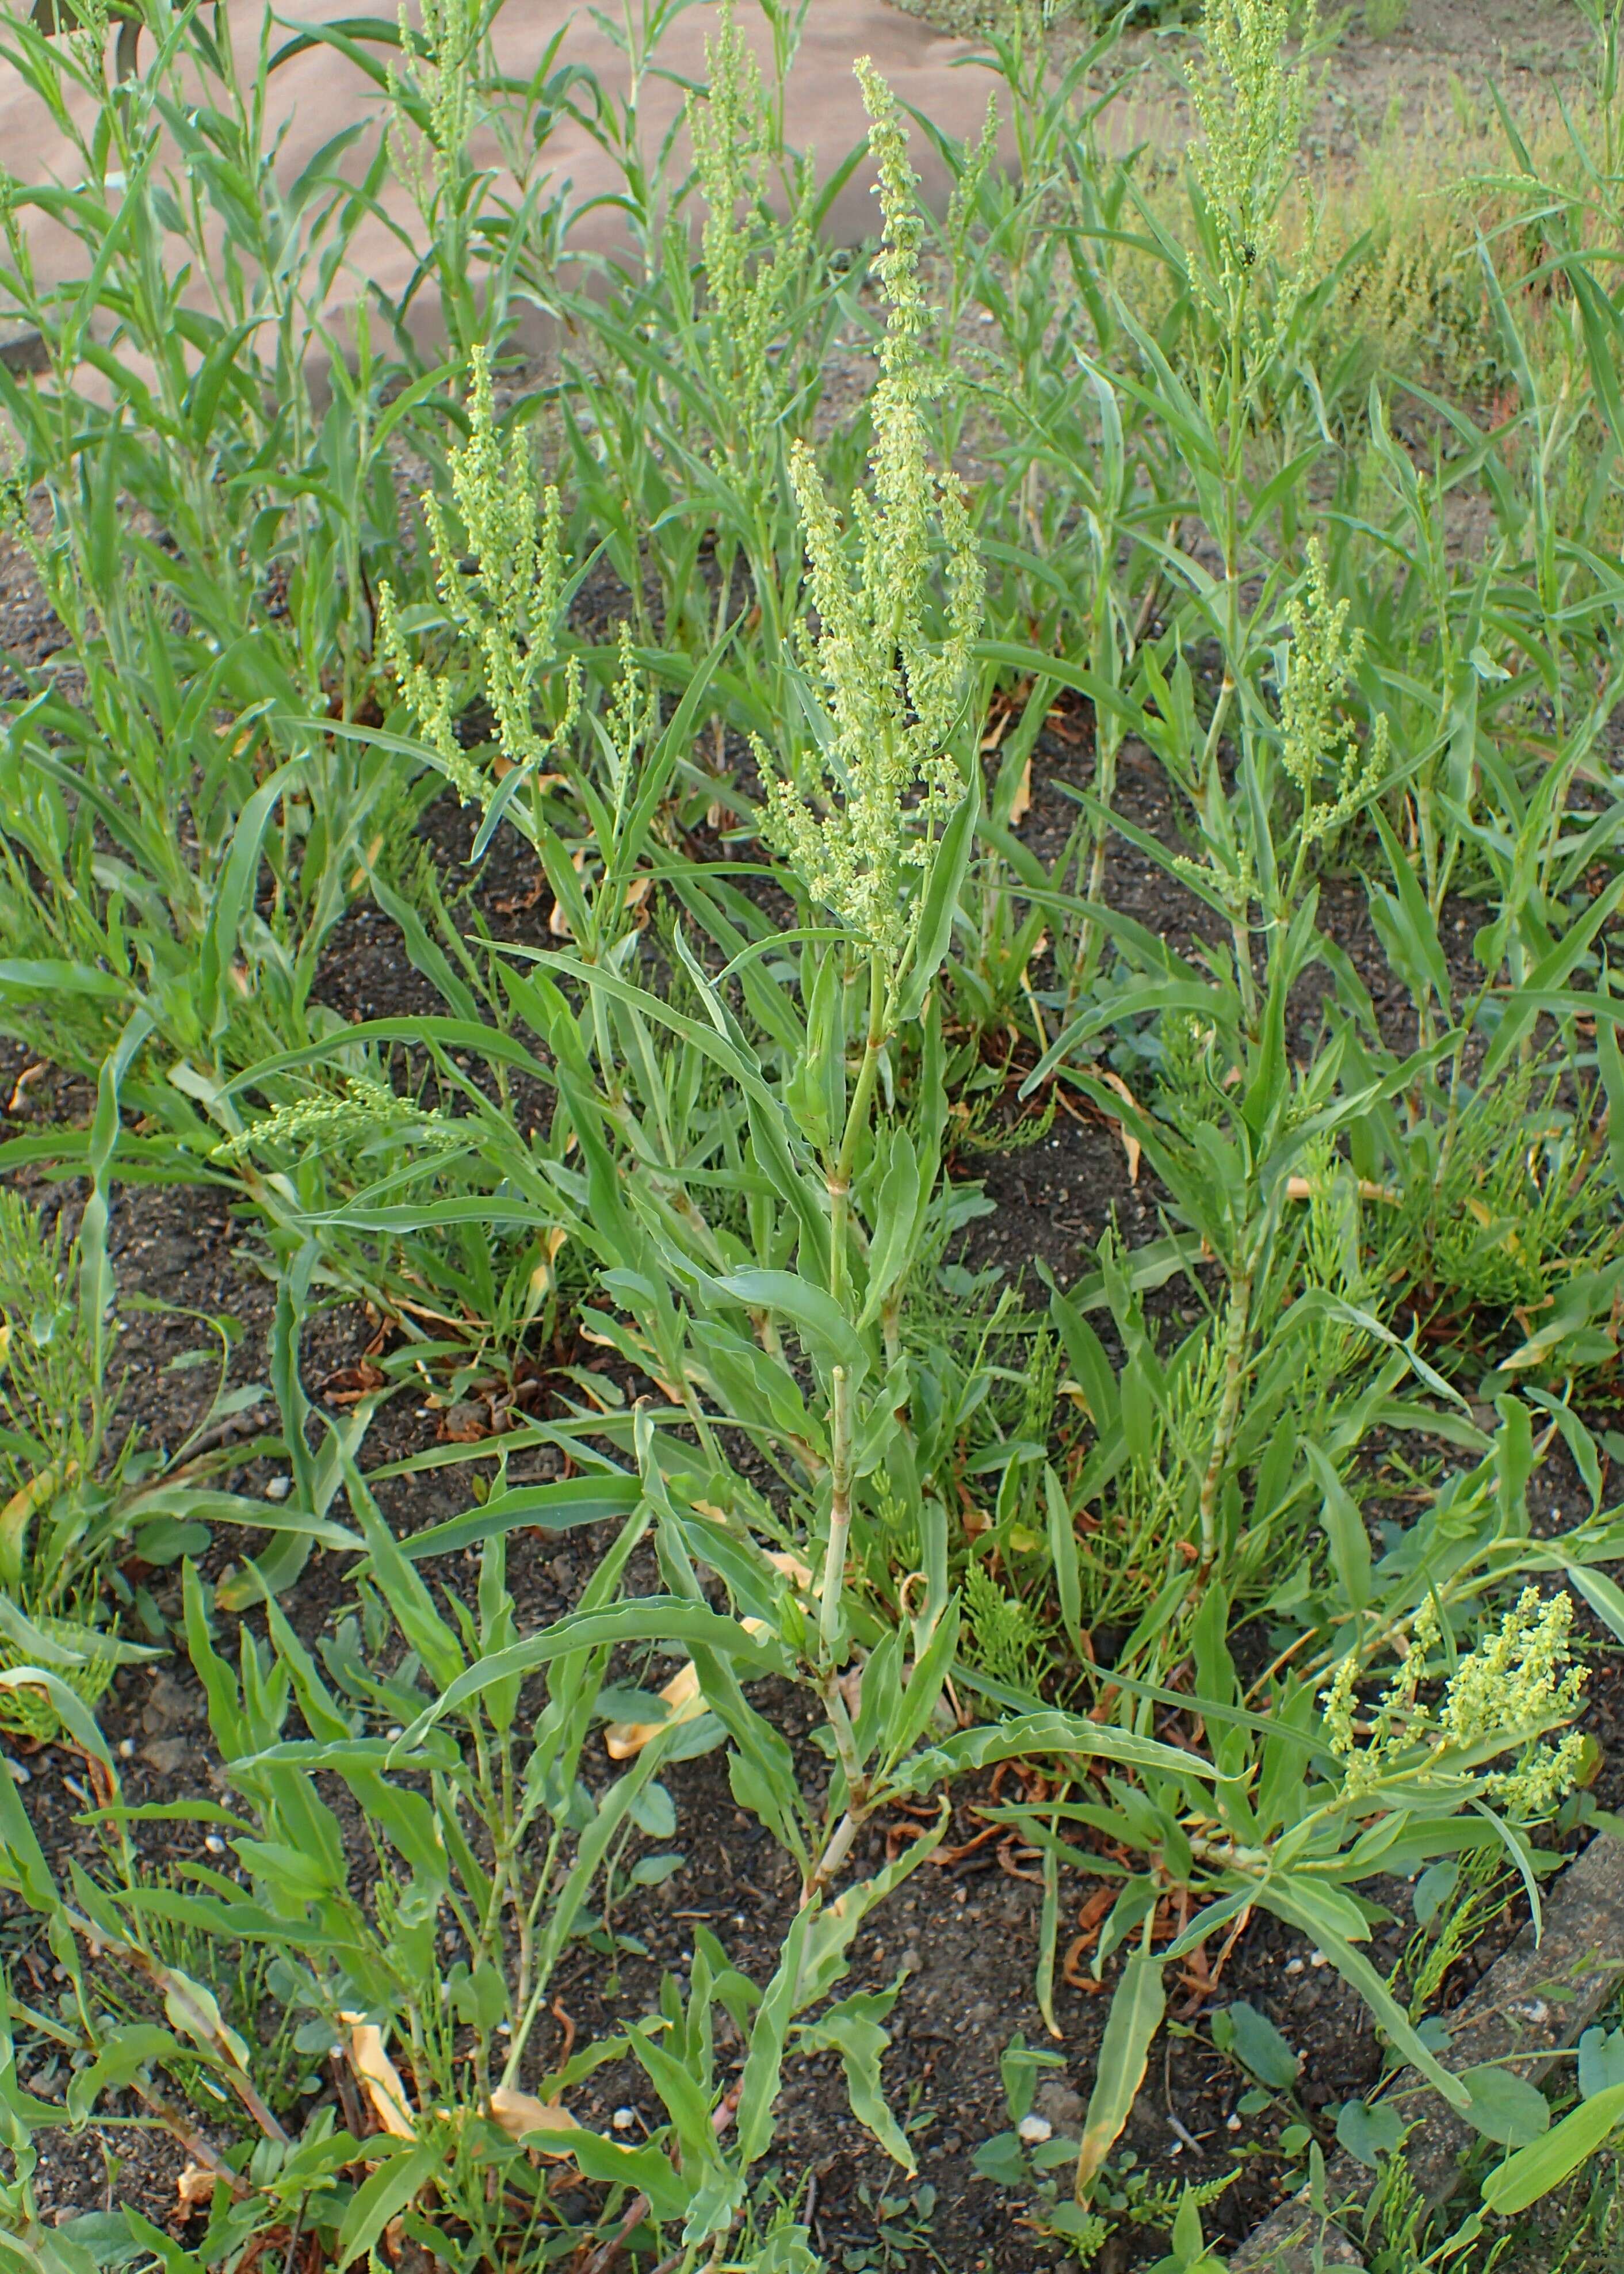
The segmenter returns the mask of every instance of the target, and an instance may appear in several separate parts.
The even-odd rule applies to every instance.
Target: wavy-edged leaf
[[[568,1653],[651,1639],[710,1650],[747,1660],[765,1673],[781,1665],[783,1653],[767,1637],[749,1635],[741,1624],[676,1596],[654,1596],[627,1601],[603,1611],[568,1616],[532,1637],[477,1660],[452,1681],[440,1697],[395,1743],[395,1756],[414,1750],[444,1714],[455,1712],[494,1683],[527,1675]]]

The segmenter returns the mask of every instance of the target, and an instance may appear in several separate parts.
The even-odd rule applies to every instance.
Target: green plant
[[[42,1660],[61,1670],[78,1696],[93,1705],[119,1665],[154,1654],[117,1636],[99,1613],[99,1562],[120,1535],[118,1486],[135,1448],[127,1441],[109,1479],[102,1472],[107,1412],[103,1337],[94,1314],[101,1286],[58,1224],[48,1232],[36,1211],[15,1193],[0,1193],[0,1339],[4,1353],[0,1382],[0,1474],[5,1495],[0,1516],[0,1662],[8,1671]],[[0,1720],[26,1729],[49,1730],[56,1720],[48,1693],[13,1688],[0,1705]]]
[[[1019,1760],[1023,1796],[977,1796],[1038,1851],[1038,1999],[1058,2034],[1063,1867],[1114,1887],[1093,1949],[1114,1994],[1079,2141],[1041,2136],[1045,2053],[1004,2060],[1010,2122],[981,2157],[1071,2246],[1166,2233],[1165,2274],[1207,2265],[1210,2189],[1177,2189],[1121,2142],[1176,1970],[1322,2195],[1295,2047],[1219,1977],[1258,1909],[1307,1934],[1357,1988],[1393,2054],[1338,2138],[1380,2167],[1365,2248],[1380,2274],[1493,2255],[1493,2222],[1577,2185],[1552,2255],[1585,2247],[1619,2089],[1612,2034],[1580,2047],[1575,2103],[1501,2067],[1451,2080],[1435,2035],[1447,1971],[1492,1904],[1538,1908],[1552,1831],[1589,1823],[1575,1594],[1616,1635],[1605,1453],[1583,1417],[1618,1363],[1620,591],[1617,11],[1598,10],[1595,83],[1548,111],[1474,104],[1395,165],[1399,124],[1327,170],[1302,149],[1307,21],[1281,0],[1213,0],[1189,85],[1200,131],[1183,163],[1113,154],[1119,21],[1060,50],[1058,10],[992,11],[1000,109],[920,211],[901,109],[866,68],[883,235],[848,268],[826,249],[822,180],[789,140],[804,0],[766,0],[766,67],[720,11],[705,83],[685,90],[686,181],[648,95],[682,0],[628,0],[598,27],[619,43],[601,84],[549,47],[523,82],[500,69],[491,11],[432,6],[420,26],[316,26],[239,71],[205,19],[146,11],[146,60],[117,92],[108,22],[9,33],[27,85],[94,110],[71,190],[8,188],[5,276],[50,367],[7,372],[15,537],[56,610],[64,659],[23,670],[0,752],[0,1019],[102,1085],[82,1133],[23,1133],[0,1164],[89,1168],[78,1243],[0,1204],[8,1367],[0,1549],[12,1722],[78,1748],[94,1837],[61,1868],[0,1781],[11,1901],[31,1913],[62,1978],[8,1984],[4,2252],[37,2274],[148,2252],[173,2274],[422,2250],[465,2273],[567,2259],[815,2274],[810,2193],[775,2161],[774,2097],[802,2059],[833,2058],[899,2174],[857,2255],[889,2264],[937,2241],[907,2122],[885,2098],[900,1987],[851,1992],[854,1936],[943,1838],[953,1780]],[[254,1213],[278,1284],[269,1374],[285,1503],[216,1491],[215,1456],[122,1435],[106,1210],[127,1177],[206,1176]],[[162,1646],[172,1610],[144,1567],[202,1555],[208,1526],[258,1523],[262,1552],[183,1587],[187,1645],[209,1698],[220,1788],[161,1824],[209,1826],[202,1856],[154,1862],[90,1711],[110,1653]],[[724,1748],[733,1801],[790,1859],[799,1901],[752,1980],[704,1928],[639,2013],[627,1992],[647,1891],[673,1869],[688,1754]],[[160,2127],[219,2183],[185,2248],[137,2217],[48,2231],[37,2217],[34,2134],[57,2122]],[[279,177],[267,109],[281,60],[315,40],[375,66],[387,131],[345,143],[295,190]],[[1097,1141],[1132,1182],[1090,1262],[980,1246],[997,1179],[1035,1179]],[[1399,2152],[1417,2088],[1402,2063],[1511,2151],[1447,2235]],[[324,311],[391,172],[415,209],[413,282],[340,337]],[[365,902],[438,1008],[350,1021],[329,1007]],[[568,113],[620,173],[619,251],[577,257],[551,122]],[[342,1420],[320,1415],[301,1371],[313,1311],[359,1295],[380,1329]],[[575,1607],[521,1630],[533,1534],[567,1530],[591,1569]],[[548,2003],[572,1947],[590,1951],[615,2016],[590,2045],[553,2038]],[[409,1385],[455,1441],[358,1471],[374,1407]],[[647,2140],[572,2123],[587,2074],[612,2059],[658,2105]],[[466,1463],[471,1506],[397,1540],[386,1495]],[[1370,1959],[1393,1873],[1414,1873],[1417,1932],[1391,1980]],[[1529,1493],[1548,1456],[1568,1455],[1590,1503],[1577,1523],[1535,1523]],[[527,304],[559,320],[560,368],[538,388],[507,353]],[[41,285],[27,230],[65,224],[82,275]],[[875,385],[826,384],[837,335],[877,347]]]
[[[117,1149],[119,1084],[145,1034],[137,1021],[105,1065],[85,1157],[91,1193],[72,1239],[14,1192],[0,1192],[0,1722],[38,1738],[82,1721],[70,1701],[93,1706],[118,1667],[153,1659],[159,1652],[121,1633],[109,1601],[133,1611],[152,1641],[162,1638],[165,1624],[146,1585],[132,1585],[118,1565],[160,1570],[208,1546],[211,1524],[223,1522],[283,1533],[274,1553],[320,1529],[327,1504],[317,1486],[304,1507],[283,1511],[222,1488],[214,1480],[247,1451],[283,1451],[286,1440],[267,1436],[233,1448],[221,1425],[260,1404],[265,1393],[258,1384],[227,1385],[235,1322],[206,1320],[214,1343],[181,1361],[216,1367],[215,1390],[200,1420],[170,1449],[144,1446],[134,1429],[117,1430],[120,1388],[112,1307],[117,1287],[107,1248],[109,1196]],[[370,1400],[350,1427],[357,1438],[372,1409]]]
[[[1163,2007],[1163,1969],[1205,1946],[1242,1908],[1259,1903],[1307,1932],[1372,2006],[1397,2051],[1457,2106],[1467,2106],[1467,2090],[1437,2068],[1412,2020],[1359,1950],[1372,1909],[1350,1892],[1374,1871],[1437,1865],[1445,1857],[1507,1856],[1531,1892],[1540,1860],[1521,1826],[1549,1816],[1581,1770],[1582,1740],[1571,1734],[1552,1747],[1537,1737],[1572,1716],[1581,1677],[1564,1669],[1570,1600],[1560,1593],[1543,1601],[1533,1587],[1466,1653],[1446,1642],[1444,1665],[1453,1665],[1439,1704],[1427,1705],[1422,1687],[1443,1620],[1467,1622],[1492,1571],[1566,1569],[1588,1595],[1587,1558],[1611,1543],[1583,1525],[1547,1559],[1517,1511],[1530,1469],[1526,1414],[1507,1401],[1502,1446],[1471,1481],[1459,1477],[1440,1500],[1438,1516],[1417,1525],[1373,1572],[1365,1536],[1328,1496],[1323,1518],[1343,1600],[1361,1606],[1346,1631],[1398,1638],[1405,1655],[1372,1709],[1355,1705],[1371,1662],[1363,1642],[1324,1667],[1269,1682],[1264,1717],[1246,1706],[1222,1642],[1229,1608],[1216,1593],[1205,1597],[1191,1638],[1194,1686],[1213,1737],[1216,1811],[1153,1777],[1109,1778],[1101,1798],[1011,1805],[993,1813],[1098,1876],[1123,1878],[1123,1889],[1094,1947],[1096,1977],[1116,1950],[1132,1948],[1115,1995],[1079,2165],[1079,2198],[1086,2203],[1101,2159],[1126,2120]],[[1196,1886],[1206,1907],[1158,1953],[1152,1945],[1162,1888]],[[1135,1873],[1064,1842],[1064,1826],[1085,1826],[1146,1856],[1147,1869]],[[1176,1693],[1124,1669],[1109,1677],[1139,1713]],[[1239,1816],[1223,1796],[1243,1788],[1251,1795]],[[1398,1591],[1382,1601],[1372,1584]]]
[[[574,2137],[561,2094],[618,2048],[592,2046],[544,2079],[541,2097],[523,2090],[553,1971],[572,1937],[593,1928],[593,1886],[644,1812],[672,1741],[660,1737],[596,1798],[578,1774],[613,1640],[733,1638],[730,1623],[673,1604],[617,1605],[621,1574],[649,1520],[628,1480],[501,1491],[402,1554],[350,1467],[357,1607],[312,1655],[267,1596],[267,1645],[242,1632],[240,1675],[214,1648],[207,1590],[187,1567],[185,1627],[234,1805],[183,1803],[229,1833],[235,1870],[193,1864],[165,1884],[136,1874],[109,1755],[87,1721],[73,1724],[101,1769],[105,1865],[62,1894],[14,1799],[8,1807],[8,1877],[45,1916],[72,1984],[58,2022],[14,2004],[16,2012],[62,2045],[88,2044],[96,2059],[76,2081],[68,2113],[81,2121],[108,2083],[130,2085],[245,2207],[250,2230],[274,2226],[298,2196],[342,2265],[423,2191],[433,2203],[492,2248],[498,2231],[545,2237],[557,2218],[519,2140]],[[179,1931],[220,1951],[244,1943],[272,1961],[259,1981],[306,2059],[342,2044],[371,2108],[372,2177],[357,2191],[338,2177],[363,2151],[324,2108],[296,2135],[259,2086],[267,2055],[220,2012],[212,1990],[170,1962],[165,1945]],[[558,1525],[630,1511],[571,1619],[521,1645],[503,1574],[506,1536],[536,1517]],[[476,1608],[447,1598],[443,1616],[416,1562],[471,1541],[482,1549]],[[332,1776],[357,1802],[372,1881],[365,1903],[351,1890],[357,1856],[320,1788]],[[548,1700],[521,1737],[517,1712],[523,1668],[548,1667]],[[203,2131],[164,2097],[166,2075],[212,2120]],[[251,2187],[237,2182],[242,2137],[255,2140]],[[493,2157],[503,2184],[485,2187]],[[292,1709],[305,1734],[286,1734]]]

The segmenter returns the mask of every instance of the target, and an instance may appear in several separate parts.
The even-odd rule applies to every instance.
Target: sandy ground
[[[852,61],[869,55],[902,100],[949,135],[967,139],[980,132],[990,83],[973,46],[876,0],[814,0],[786,90],[786,136],[796,148],[813,151],[826,181],[864,136],[866,123]],[[652,162],[680,118],[688,87],[707,78],[706,41],[716,27],[717,0],[688,6],[660,41],[653,67],[635,74],[629,58],[574,0],[507,0],[493,31],[494,63],[518,81],[581,65],[594,74],[616,131]],[[542,202],[561,195],[567,215],[561,243],[573,254],[608,252],[626,243],[625,171],[610,137],[598,140],[581,119],[565,111],[523,158],[491,120],[477,125],[470,143],[477,163],[492,168],[492,207],[539,186]],[[323,41],[279,64],[266,82],[266,117],[277,139],[276,177],[286,191],[339,134],[359,128],[358,139],[335,161],[350,180],[360,179],[389,113],[388,97],[356,61]],[[75,135],[87,132],[96,105],[90,91],[77,91],[60,116],[40,91],[40,59],[57,53],[13,14],[0,47],[0,146],[7,169],[21,184],[76,185],[86,170]],[[327,287],[325,313],[342,308],[370,283],[395,297],[407,287],[425,231],[400,168],[385,177],[374,212],[356,230],[347,261]],[[88,262],[83,242],[26,200],[20,216],[38,279],[48,286],[84,276]],[[833,202],[827,224],[838,242],[859,243],[872,229],[871,172],[860,165]],[[252,87],[259,51],[263,11],[246,0],[227,8],[238,79]],[[295,33],[343,13],[332,0],[281,0],[270,43],[273,53]],[[764,64],[771,61],[771,31],[756,0],[742,0],[737,20]],[[923,135],[914,135],[915,158],[929,197],[944,194],[945,171]],[[546,345],[546,320],[532,314],[520,343],[536,351]],[[174,147],[161,139],[155,164],[178,175]],[[152,56],[150,36],[142,37],[142,64]],[[635,126],[624,125],[635,101]]]

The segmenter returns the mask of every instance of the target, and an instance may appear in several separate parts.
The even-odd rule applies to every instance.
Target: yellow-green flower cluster
[[[269,1115],[215,1148],[214,1157],[223,1160],[239,1159],[257,1149],[271,1147],[306,1153],[335,1145],[363,1143],[380,1134],[410,1127],[423,1141],[443,1148],[463,1142],[464,1133],[434,1111],[397,1094],[373,1076],[349,1077],[342,1093],[318,1093],[279,1106]]]
[[[814,178],[808,161],[802,161],[797,193],[787,222],[764,230],[747,225],[763,206],[758,167],[770,137],[758,66],[734,21],[731,0],[726,0],[714,40],[706,40],[710,86],[704,100],[690,95],[687,113],[697,179],[706,208],[702,243],[708,308],[705,345],[714,396],[722,411],[725,430],[717,437],[733,463],[753,466],[761,457],[778,408],[771,353],[796,279],[806,265],[813,237]]]
[[[1357,1723],[1359,1664],[1354,1653],[1342,1660],[1320,1703],[1330,1748],[1343,1766],[1343,1795],[1355,1802],[1372,1795],[1386,1781],[1432,1774],[1460,1780],[1477,1776],[1470,1756],[1521,1746],[1513,1766],[1481,1774],[1480,1789],[1521,1821],[1548,1815],[1576,1781],[1585,1743],[1574,1731],[1549,1744],[1543,1734],[1573,1717],[1582,1702],[1585,1675],[1569,1665],[1572,1600],[1565,1591],[1543,1600],[1537,1587],[1528,1586],[1492,1633],[1458,1663],[1435,1710],[1418,1704],[1418,1690],[1440,1630],[1430,1600],[1417,1612],[1408,1647],[1368,1726],[1362,1732]]]
[[[1221,295],[1211,301],[1214,313],[1229,319],[1250,275],[1266,263],[1278,245],[1281,200],[1297,169],[1305,88],[1304,71],[1286,59],[1286,42],[1294,11],[1290,0],[1208,0],[1202,25],[1203,62],[1191,73],[1190,90],[1204,139],[1191,161],[1222,245]],[[1312,4],[1298,26],[1304,39],[1312,25]]]
[[[410,88],[392,64],[387,81],[398,123],[418,110],[424,118],[428,156],[426,168],[396,132],[391,134],[391,158],[420,206],[427,207],[433,185],[450,192],[472,128],[478,49],[485,19],[481,0],[419,0],[420,23],[414,23],[402,0],[397,10],[400,52],[413,62]]]
[[[1363,631],[1346,631],[1350,600],[1331,601],[1322,550],[1315,541],[1307,547],[1306,592],[1294,600],[1288,614],[1291,635],[1282,676],[1281,707],[1284,768],[1303,795],[1304,840],[1310,845],[1337,830],[1375,792],[1387,771],[1388,741],[1386,718],[1379,715],[1367,752],[1362,750],[1354,727],[1339,717],[1338,704],[1354,677],[1365,647]],[[1316,804],[1314,792],[1320,776],[1327,772],[1336,777],[1336,795]]]
[[[789,779],[769,773],[768,827],[809,893],[895,970],[906,955],[915,916],[910,883],[930,861],[936,830],[964,791],[950,744],[966,712],[974,642],[982,620],[984,585],[964,493],[954,475],[934,470],[924,412],[936,384],[925,358],[929,316],[917,273],[921,229],[906,133],[892,93],[865,58],[856,65],[869,115],[884,229],[875,267],[890,309],[872,406],[871,488],[853,499],[849,544],[810,450],[797,447],[791,471],[806,540],[808,599],[817,626],[797,626],[802,663],[823,690],[826,730],[815,760]],[[939,539],[949,565],[945,635],[932,635],[933,584]]]
[[[457,543],[440,501],[430,492],[423,499],[441,604],[450,625],[471,644],[478,660],[482,689],[495,717],[498,745],[510,766],[537,767],[552,755],[573,727],[579,701],[578,671],[573,659],[566,669],[563,716],[557,727],[544,732],[536,715],[564,603],[566,579],[558,492],[550,486],[538,501],[528,435],[515,429],[504,452],[497,427],[488,357],[477,347],[472,353],[468,440],[449,456],[451,493],[466,537],[466,548]],[[464,752],[455,732],[453,681],[413,659],[402,631],[393,590],[385,584],[379,599],[379,650],[396,679],[419,734],[434,752],[463,802],[488,802],[492,784]]]
[[[1538,1588],[1529,1585],[1502,1620],[1499,1631],[1485,1639],[1460,1665],[1448,1683],[1439,1721],[1446,1741],[1465,1748],[1516,1729],[1538,1730],[1572,1718],[1582,1702],[1585,1673],[1569,1665],[1572,1599],[1565,1590],[1542,1600]],[[1486,1789],[1522,1815],[1545,1813],[1573,1786],[1584,1742],[1582,1735],[1571,1731],[1554,1746],[1532,1744],[1515,1767],[1490,1774]]]

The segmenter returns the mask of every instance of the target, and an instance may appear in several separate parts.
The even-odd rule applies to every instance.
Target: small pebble
[[[622,2107],[614,2111],[611,2120],[613,2127],[619,2132],[632,2129],[636,2121],[636,2112],[629,2107]]]
[[[218,1855],[225,1853],[225,1841],[218,1834],[209,1834],[205,1836],[204,1844],[207,1850],[212,1854]]]
[[[265,1488],[264,1497],[271,1501],[279,1502],[286,1500],[292,1491],[292,1480],[290,1475],[280,1474],[270,1479]]]
[[[32,1781],[32,1772],[21,1764],[8,1758],[4,1764],[14,1782],[19,1785],[25,1785]]]
[[[1243,2128],[1243,2122],[1239,2113],[1231,2113],[1226,2120],[1226,2129],[1231,2133],[1239,2133]]]
[[[1299,1976],[1304,1971],[1304,1962],[1302,1959],[1295,1957],[1287,1962],[1284,1970],[1288,1976]]]
[[[1312,1967],[1320,1969],[1329,1963],[1327,1954],[1322,1951],[1316,1949],[1311,1953],[1309,1962]]]
[[[136,1749],[134,1740],[129,1736],[118,1741],[117,1750],[121,1758],[127,1759],[133,1758]]]
[[[399,1740],[403,1735],[403,1728],[400,1725],[392,1725],[386,1730],[386,1735],[388,1740],[392,1742]]]
[[[1045,2117],[1034,2113],[1029,2113],[1021,2119],[1017,2127],[1019,2137],[1024,2142],[1033,2145],[1047,2142],[1052,2135],[1053,2126]]]

